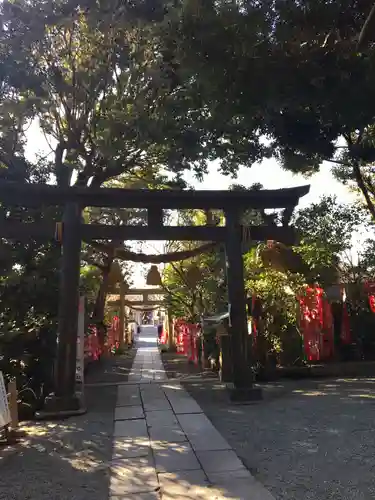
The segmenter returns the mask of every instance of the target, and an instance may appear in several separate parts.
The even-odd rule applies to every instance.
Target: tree
[[[283,364],[291,364],[301,360],[301,338],[298,329],[298,303],[296,299],[303,291],[303,287],[306,282],[305,278],[302,274],[283,269],[271,267],[264,263],[261,257],[263,245],[246,253],[244,260],[245,266],[246,287],[249,295],[261,301],[261,314],[256,323],[257,329],[255,348],[255,357],[260,369],[268,366],[270,360],[277,355]]]
[[[50,391],[56,342],[56,330],[58,310],[58,298],[60,249],[58,243],[51,241],[39,241],[31,237],[26,240],[20,237],[20,241],[9,241],[3,238],[0,243],[0,369],[6,377],[16,376],[21,398],[31,394],[34,401]],[[14,158],[9,166],[0,170],[0,178],[22,183],[29,182],[46,182],[49,176],[48,165],[33,165],[20,158]],[[37,223],[41,221],[52,222],[58,217],[58,211],[53,207],[47,209],[43,207],[25,209],[2,204],[0,211],[1,221],[12,222]]]
[[[374,137],[374,111],[368,103],[374,101],[375,77],[373,58],[373,43],[364,44],[361,52],[357,50],[358,37],[374,3],[370,0],[350,1],[311,0],[280,2],[206,2],[202,5],[192,0],[184,2],[184,8],[173,25],[174,29],[172,35],[176,40],[175,58],[184,69],[186,81],[194,80],[194,86],[199,89],[199,101],[201,110],[210,115],[212,129],[221,136],[227,158],[223,164],[232,163],[234,170],[240,163],[248,166],[267,155],[275,155],[284,167],[295,172],[310,174],[319,170],[323,161],[328,160],[338,167],[334,170],[338,177],[355,186],[362,196],[371,215],[375,219],[373,165],[375,160]],[[268,138],[268,143],[262,142],[262,137]]]
[[[3,46],[2,59],[8,70],[1,75],[3,79],[3,103],[9,105],[12,96],[13,115],[20,121],[16,136],[0,150],[0,160],[7,167],[17,153],[22,156],[22,144],[25,137],[25,123],[31,119],[38,120],[42,131],[50,143],[54,158],[50,165],[57,184],[76,184],[88,186],[113,185],[140,188],[148,187],[181,188],[184,184],[180,178],[183,170],[194,168],[198,176],[205,171],[211,135],[182,89],[177,88],[172,69],[173,63],[168,60],[163,42],[154,26],[163,21],[162,3],[156,5],[145,2],[142,9],[139,5],[112,3],[110,8],[89,3],[45,1],[42,10],[38,3],[21,0],[16,3],[7,0],[1,4],[2,21],[1,39]],[[101,245],[100,253],[92,245],[86,257],[100,267],[103,277],[108,276],[117,248],[123,242],[110,242],[105,250]],[[130,215],[129,211],[90,210],[87,214],[89,220],[122,224]],[[103,278],[95,314],[100,323],[104,313],[105,280]]]
[[[292,221],[299,238],[299,244],[291,250],[281,245],[269,249],[263,243],[245,255],[245,264],[248,290],[261,300],[262,306],[261,320],[256,343],[258,360],[262,366],[266,366],[268,356],[277,353],[283,363],[292,363],[302,359],[302,345],[298,325],[298,304],[296,298],[303,294],[304,285],[318,282],[323,288],[343,281],[343,268],[346,261],[345,253],[352,249],[353,236],[363,218],[363,210],[356,205],[339,204],[335,197],[324,197],[318,202],[297,211]]]
[[[193,322],[200,321],[202,315],[214,314],[218,310],[222,310],[226,303],[225,292],[225,262],[223,253],[217,245],[210,247],[200,245],[199,242],[169,242],[168,247],[172,252],[197,249],[201,248],[200,252],[192,257],[172,263],[166,265],[163,271],[163,278],[162,285],[168,293],[167,298],[171,313],[176,317],[183,317]],[[179,211],[179,225],[199,225],[207,220],[207,213],[197,210]]]
[[[173,72],[164,52],[164,46],[154,27],[160,17],[159,8],[145,1],[143,10],[126,3],[112,2],[113,10],[97,4],[83,6],[70,2],[46,1],[41,9],[37,2],[20,1],[16,3],[7,0],[1,6],[3,29],[1,33],[1,40],[10,74],[7,78],[13,93],[32,108],[33,116],[38,118],[42,130],[50,140],[55,155],[54,166],[57,183],[69,183],[73,172],[78,173],[76,184],[98,186],[126,172],[141,175],[163,168],[170,171],[177,182],[171,185],[181,187],[180,176],[185,169],[194,168],[197,174],[205,172],[210,133],[201,123],[200,115],[195,113],[188,96],[182,91],[175,91]]]
[[[170,155],[170,144],[184,155],[182,142],[177,134],[174,141],[166,142],[166,132],[173,121],[168,122],[162,104],[167,106],[169,83],[155,51],[150,29],[160,9],[145,2],[142,8],[129,5],[126,9],[115,3],[107,9],[71,1],[20,2],[5,1],[1,3],[0,56],[0,162],[2,178],[19,182],[55,182],[61,185],[78,184],[88,186],[99,186],[112,180],[143,187],[166,185],[175,187],[181,184],[171,182],[159,172],[161,165],[175,170],[177,178],[180,167]],[[57,244],[41,244],[32,240],[27,243],[1,242],[3,268],[1,287],[2,302],[1,329],[14,335],[19,331],[24,341],[31,330],[36,338],[47,327],[48,338],[55,347],[58,294],[58,273],[60,250]],[[92,298],[96,294],[93,314],[96,320],[102,319],[106,289],[102,285],[112,266],[116,247],[121,242],[110,242],[105,251],[84,245],[83,262],[93,261],[97,269],[104,265],[100,275],[87,266],[82,267],[81,287]],[[37,120],[51,147],[54,160],[39,159],[33,166],[24,159],[24,147],[28,123]],[[60,209],[43,209],[33,210],[2,206],[1,217],[31,223],[40,219],[61,220]],[[88,210],[85,215],[88,220],[119,224],[141,218],[142,214],[129,211]],[[22,361],[25,351],[22,346],[12,354],[18,364]],[[53,351],[46,356],[53,361]]]
[[[41,129],[50,144],[54,159],[49,163],[51,181],[63,185],[74,183],[85,186],[113,185],[136,188],[180,188],[184,185],[180,180],[181,172],[194,163],[198,173],[204,166],[204,152],[197,138],[196,123],[191,115],[185,112],[185,101],[174,96],[168,69],[161,56],[159,39],[154,35],[153,24],[162,20],[162,3],[122,4],[111,2],[105,6],[90,2],[52,1],[39,2],[21,0],[2,2],[0,7],[2,28],[0,34],[2,49],[0,55],[2,64],[0,102],[0,164],[9,170],[16,161],[23,161],[26,124],[37,119]],[[117,247],[123,247],[122,241],[112,241],[105,244],[84,245],[83,262],[96,267],[101,272],[89,274],[100,282],[92,313],[94,322],[103,324],[105,299],[110,272],[117,257]],[[120,225],[126,223],[143,222],[146,215],[143,211],[96,209],[88,208],[85,214],[87,221]],[[130,267],[123,263],[124,275]],[[61,221],[61,214],[57,210],[56,219]]]
[[[308,266],[310,271],[308,276],[310,280],[317,281],[323,286],[332,284],[340,280],[340,263],[345,258],[344,254],[350,252],[353,246],[353,237],[355,233],[365,222],[369,223],[369,219],[364,210],[357,205],[338,203],[336,196],[325,196],[318,201],[303,209],[298,210],[294,218],[293,223],[299,236],[300,241],[295,251],[300,254]]]

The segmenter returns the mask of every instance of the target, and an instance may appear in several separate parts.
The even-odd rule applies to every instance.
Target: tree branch
[[[353,161],[353,166],[352,164],[353,171],[357,184],[361,191],[365,199],[366,203],[367,206],[375,222],[375,207],[372,201],[364,180],[362,174],[361,169],[357,161]]]
[[[105,182],[126,172],[130,169],[135,166],[141,152],[142,151],[138,150],[134,154],[125,164],[121,162],[117,162],[116,164],[106,168],[103,168],[101,171],[94,174],[93,179],[91,185],[93,187],[99,187]]]
[[[375,20],[375,3],[374,3],[366,20],[363,26],[359,35],[357,46],[357,50],[361,52],[364,47],[364,46],[368,40],[369,36],[370,29],[372,25]]]
[[[85,257],[85,259],[84,259],[87,263],[92,265],[96,267],[100,270],[102,271],[106,271],[108,266],[106,265],[101,264],[97,262],[93,259],[89,257]]]

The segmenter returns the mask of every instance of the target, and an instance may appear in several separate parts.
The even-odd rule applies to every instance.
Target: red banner
[[[312,288],[308,287],[304,296],[300,298],[300,327],[303,335],[304,349],[306,356],[309,361],[318,361],[331,358],[334,352],[334,339],[333,320],[331,307],[327,300],[323,295],[324,291],[320,288],[316,287]]]
[[[198,363],[198,335],[199,329],[197,325],[195,324],[188,323],[181,319],[177,319],[174,324],[174,328],[176,333],[176,343],[177,353],[187,356],[189,362],[193,363],[197,365]]]

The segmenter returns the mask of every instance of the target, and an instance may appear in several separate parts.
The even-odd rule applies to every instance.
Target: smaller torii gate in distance
[[[41,184],[31,184],[2,181],[0,185],[0,203],[24,207],[55,206],[65,207],[62,225],[62,247],[61,274],[55,391],[45,399],[44,416],[56,416],[80,414],[86,411],[81,396],[76,391],[75,381],[81,245],[82,241],[105,240],[125,241],[130,240],[163,240],[219,242],[225,244],[233,381],[230,391],[232,400],[249,400],[260,397],[259,390],[254,389],[252,372],[247,345],[248,333],[242,250],[244,236],[253,241],[274,240],[289,244],[296,242],[293,227],[266,225],[243,227],[241,223],[242,214],[247,210],[285,209],[285,214],[291,214],[299,199],[310,191],[308,186],[271,190],[248,191],[182,190],[159,190],[57,186]],[[81,211],[86,207],[147,209],[148,221],[147,226],[84,224]],[[51,241],[55,238],[56,226],[42,220],[35,223],[20,222],[14,219],[0,222],[0,237],[20,241],[26,241],[31,238]],[[222,210],[225,216],[225,226],[212,226],[208,222],[201,226],[164,226],[163,209],[169,210],[187,209]]]
[[[147,288],[133,289],[128,287],[126,283],[120,283],[108,289],[107,298],[107,304],[111,307],[117,307],[119,312],[120,334],[120,342],[123,342],[125,338],[124,326],[125,322],[125,308],[126,306],[136,311],[153,310],[164,305],[164,297],[167,293],[166,291],[160,288]],[[132,300],[135,298],[139,300]]]

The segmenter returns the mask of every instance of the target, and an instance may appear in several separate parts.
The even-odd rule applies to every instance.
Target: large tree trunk
[[[97,327],[99,344],[102,350],[104,349],[105,340],[106,332],[106,327],[104,323],[105,315],[105,307],[106,297],[109,285],[109,279],[111,267],[113,261],[113,257],[108,257],[106,267],[102,269],[102,280],[97,296],[94,309],[92,318]]]

